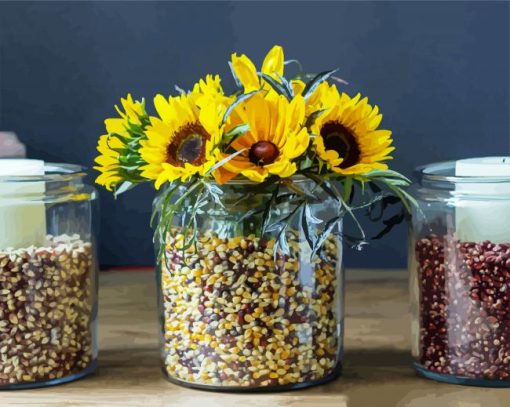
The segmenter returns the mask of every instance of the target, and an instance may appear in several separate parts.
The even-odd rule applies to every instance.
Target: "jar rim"
[[[62,163],[44,162],[44,175],[36,175],[24,176],[14,175],[0,176],[0,183],[29,182],[46,182],[69,181],[75,179],[82,178],[87,175],[85,167],[75,164]]]
[[[510,183],[510,175],[492,176],[461,176],[455,175],[456,161],[452,160],[453,161],[447,161],[432,163],[417,167],[414,172],[414,174],[420,184],[427,183],[433,183],[439,186],[441,185],[456,184],[493,184]]]

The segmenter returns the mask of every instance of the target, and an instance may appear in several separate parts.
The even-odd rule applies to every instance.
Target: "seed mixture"
[[[65,235],[56,237],[48,236],[46,247],[32,247],[24,249],[8,249],[0,251],[0,386],[43,381],[60,378],[80,372],[93,362],[92,337],[91,327],[92,321],[93,291],[92,271],[94,266],[91,243],[81,241],[77,235],[70,236]]]
[[[510,243],[496,244],[486,241],[480,243],[459,241],[450,236],[431,235],[416,242],[416,248],[420,286],[420,315],[421,319],[420,344],[420,364],[432,372],[478,379],[501,380],[509,380],[510,370]]]
[[[340,369],[339,362],[340,339],[339,300],[335,294],[337,290],[337,264],[340,260],[336,240],[331,238],[325,242],[324,259],[317,258],[310,264],[309,253],[299,257],[301,245],[294,233],[289,239],[291,256],[280,256],[275,263],[273,255],[274,240],[265,241],[252,235],[222,239],[211,233],[199,236],[196,247],[188,248],[182,258],[182,234],[171,231],[166,248],[166,262],[162,260],[162,294],[164,310],[164,365],[169,377],[188,382],[221,386],[273,386],[295,384],[321,379]]]

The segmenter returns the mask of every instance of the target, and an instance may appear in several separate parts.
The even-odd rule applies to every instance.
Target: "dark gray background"
[[[198,78],[209,72],[222,74],[227,86],[232,84],[226,62],[233,51],[248,53],[259,63],[267,50],[276,42],[285,47],[287,57],[299,58],[310,72],[339,66],[340,76],[349,81],[348,93],[361,91],[380,106],[385,117],[383,125],[393,130],[397,150],[391,166],[409,175],[415,166],[429,162],[473,156],[508,154],[510,149],[509,124],[509,2],[403,2],[392,2],[137,2],[0,2],[0,130],[15,130],[26,144],[30,157],[92,166],[97,138],[103,131],[103,119],[112,114],[114,104],[129,91],[138,97],[145,96],[150,100],[156,92],[170,93],[175,83],[186,89]],[[145,185],[115,201],[107,192],[101,190],[102,206],[101,263],[109,265],[144,265],[153,263],[151,232],[148,225],[152,188]],[[404,267],[406,262],[406,227],[402,225],[390,235],[361,252],[348,252],[346,264],[351,267]]]

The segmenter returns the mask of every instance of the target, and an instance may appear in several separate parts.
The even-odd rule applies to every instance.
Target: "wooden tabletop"
[[[187,389],[170,383],[161,374],[159,362],[154,274],[150,272],[103,272],[100,277],[100,300],[99,325],[100,335],[99,369],[95,375],[69,384],[39,389],[0,392],[0,406],[45,406],[70,407],[93,406],[133,406],[154,407],[165,406],[248,407],[252,406],[369,407],[401,406],[422,407],[493,407],[510,405],[510,389],[486,389],[436,383],[417,376],[411,366],[407,282],[405,271],[353,270],[347,273],[345,360],[344,375],[330,384],[292,392],[263,394],[239,394],[217,393]]]

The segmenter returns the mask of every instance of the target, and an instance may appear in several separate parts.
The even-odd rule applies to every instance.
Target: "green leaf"
[[[341,222],[343,216],[336,216],[331,219],[325,224],[324,228],[318,237],[314,244],[310,258],[313,259],[313,258],[321,248],[323,244],[332,232],[335,227]]]
[[[403,222],[406,218],[406,212],[402,210],[399,214],[395,215],[388,219],[383,221],[385,228],[380,232],[372,238],[372,239],[376,240],[381,238],[387,234],[397,225]]]
[[[367,214],[370,220],[374,222],[380,221],[384,215],[385,210],[390,206],[401,203],[401,201],[399,197],[395,195],[387,195],[379,194],[367,204],[358,207],[355,209],[360,209],[364,207],[368,207]]]
[[[306,156],[305,156],[304,160],[301,161],[299,165],[300,170],[304,170],[308,169],[312,166],[314,162],[313,161],[310,157]]]
[[[291,97],[292,99],[294,96],[294,89],[289,81],[284,77],[275,72],[275,76],[276,75],[287,90]]]
[[[305,100],[307,100],[319,85],[333,75],[337,70],[337,69],[334,70],[322,72],[318,74],[312,79],[308,82],[304,89],[302,93]]]
[[[285,225],[281,230],[279,233],[277,238],[278,244],[284,254],[289,255],[290,255],[290,250],[285,233],[288,225]]]
[[[343,183],[343,194],[342,199],[346,202],[351,202],[352,195],[353,189],[353,181],[352,177],[346,176]]]
[[[303,72],[303,69],[302,65],[299,60],[295,59],[292,59],[284,61],[284,66],[290,65],[292,64],[296,64],[298,67],[299,72]]]
[[[411,180],[402,174],[396,171],[387,169],[388,170],[374,170],[366,174],[365,173],[365,177],[369,178],[395,178],[400,179],[405,181],[409,184],[413,183],[412,182]]]
[[[311,229],[311,225],[309,225],[307,217],[306,212],[307,205],[305,204],[302,211],[301,222],[301,226],[306,240],[311,250],[313,250],[314,245],[313,230]]]
[[[309,223],[315,224],[319,224],[322,223],[322,220],[314,216],[311,210],[310,205],[309,203],[305,203],[304,208],[305,209],[304,211],[307,219]]]
[[[283,84],[279,82],[269,75],[259,72],[258,75],[259,76],[265,81],[280,95],[286,96],[285,97],[289,100],[293,99],[292,98],[292,94],[287,87]]]
[[[262,235],[266,232],[266,228],[268,223],[270,219],[270,213],[271,209],[274,204],[279,192],[280,187],[280,183],[277,183],[275,188],[271,196],[270,200],[266,203],[263,214],[262,219],[262,224],[261,231]]]
[[[224,138],[223,139],[224,143],[227,147],[238,137],[244,134],[249,131],[249,125],[247,124],[241,124],[233,128],[228,132],[224,134]]]
[[[120,195],[136,186],[137,185],[129,181],[125,181],[121,183],[119,187],[115,187],[114,193],[114,197],[116,198]]]

